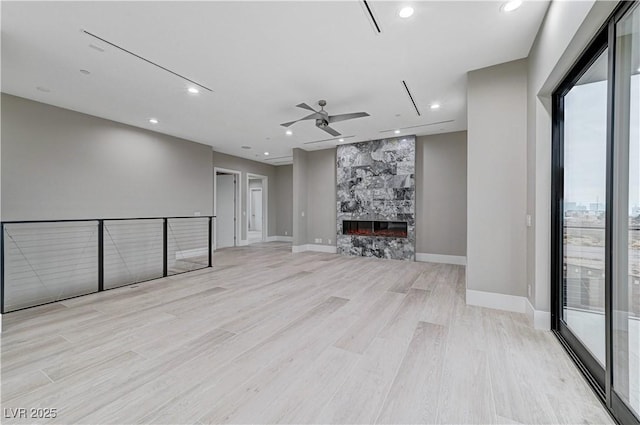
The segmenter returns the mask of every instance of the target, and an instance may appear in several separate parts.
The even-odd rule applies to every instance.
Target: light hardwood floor
[[[212,268],[5,315],[2,339],[2,405],[3,409],[56,408],[57,418],[44,420],[3,418],[1,423],[183,423],[187,424],[232,423],[613,423],[551,333],[533,330],[521,315],[464,305],[464,267],[349,257],[320,253],[291,254],[289,243],[266,243],[217,251]]]

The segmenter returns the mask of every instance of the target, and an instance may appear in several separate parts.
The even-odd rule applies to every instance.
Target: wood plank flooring
[[[468,306],[464,302],[465,285],[464,268],[459,266],[348,257],[322,253],[291,254],[289,243],[266,243],[217,251],[212,268],[3,315],[2,353],[2,423],[92,424],[325,423],[523,423],[613,423],[551,333],[533,330],[522,315]],[[8,417],[19,408],[57,408],[56,418],[40,419]]]

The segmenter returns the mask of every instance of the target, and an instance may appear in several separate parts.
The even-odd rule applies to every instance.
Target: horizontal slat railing
[[[212,245],[212,216],[188,217],[127,218],[42,221],[13,221],[0,223],[0,306],[3,313],[40,305],[180,273],[211,267]]]

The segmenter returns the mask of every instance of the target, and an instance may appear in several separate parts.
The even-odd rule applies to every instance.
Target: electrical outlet
[[[194,211],[194,216],[201,216],[201,215],[200,211],[196,211],[195,213]]]
[[[332,241],[331,239],[328,239],[328,244],[331,245]]]
[[[286,231],[284,232],[285,236],[288,236],[288,231]]]
[[[320,238],[315,238],[314,242],[318,244],[321,244],[322,243],[322,239]]]
[[[527,214],[526,217],[526,223],[527,227],[531,227],[532,225],[532,216],[529,214]]]

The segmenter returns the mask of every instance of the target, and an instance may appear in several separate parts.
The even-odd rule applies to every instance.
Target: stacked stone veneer
[[[385,139],[337,146],[337,252],[345,255],[353,255],[415,261],[415,135],[399,138]],[[353,235],[343,235],[342,220],[362,220],[401,221],[407,223],[407,238],[381,237]]]

